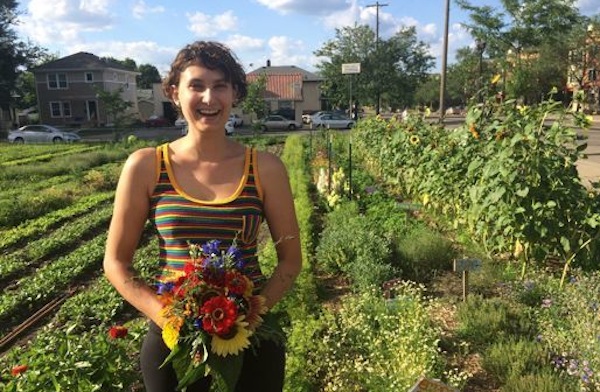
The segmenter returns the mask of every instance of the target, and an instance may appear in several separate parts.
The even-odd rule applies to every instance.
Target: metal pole
[[[378,0],[375,4],[367,5],[366,8],[372,7],[376,7],[376,53],[378,54],[379,31],[379,8],[382,7],[387,6],[390,4],[385,4],[379,3]],[[380,114],[380,93],[379,84],[377,84],[376,90],[376,114]]]
[[[444,38],[443,45],[442,64],[442,68],[440,78],[440,96],[439,111],[440,109],[439,117],[439,121],[442,125],[444,121],[445,111],[445,102],[446,78],[447,66],[448,46],[449,24],[450,0],[446,0],[445,7],[445,17]]]

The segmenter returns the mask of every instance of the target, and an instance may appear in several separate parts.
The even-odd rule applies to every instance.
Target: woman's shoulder
[[[145,148],[139,149],[133,152],[129,155],[125,164],[125,168],[136,171],[137,172],[149,170],[153,171],[156,164],[157,156],[157,147],[147,147]]]
[[[259,170],[267,175],[272,174],[275,172],[280,172],[285,171],[285,167],[283,163],[279,157],[273,153],[267,151],[259,150],[257,152],[257,162]]]

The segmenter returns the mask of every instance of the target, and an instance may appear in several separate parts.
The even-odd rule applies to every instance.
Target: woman
[[[177,381],[171,366],[159,368],[169,352],[161,337],[161,328],[166,321],[161,314],[162,304],[156,294],[156,288],[138,279],[132,268],[133,257],[147,219],[156,227],[160,249],[158,282],[165,282],[170,274],[183,269],[176,256],[187,250],[189,240],[201,243],[217,238],[227,247],[235,239],[246,262],[246,271],[266,300],[266,306],[270,309],[284,296],[300,272],[301,258],[299,231],[287,172],[279,158],[267,152],[257,152],[225,136],[224,127],[233,105],[244,99],[247,93],[245,74],[235,56],[221,43],[200,41],[187,46],[178,53],[163,83],[163,90],[187,121],[188,133],[183,137],[157,148],[145,148],[132,153],[125,163],[117,188],[104,261],[105,275],[125,299],[150,319],[150,327],[142,348],[141,361],[145,386],[148,392],[174,391]],[[282,391],[285,355],[284,348],[265,340],[256,350],[247,350],[236,391]],[[272,275],[266,278],[261,272],[256,255],[257,235],[263,218],[267,222],[271,236],[276,244],[278,263]],[[187,391],[209,391],[210,377],[206,377],[189,387]]]

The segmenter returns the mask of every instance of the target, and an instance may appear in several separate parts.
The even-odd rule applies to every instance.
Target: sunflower
[[[247,322],[250,330],[254,330],[261,324],[263,320],[260,314],[265,314],[267,311],[267,307],[265,306],[266,298],[261,295],[255,295],[248,298],[248,308],[245,319]]]
[[[420,140],[418,136],[416,135],[411,135],[409,139],[409,142],[413,145],[418,145],[420,142]]]
[[[211,343],[211,351],[216,354],[224,357],[228,355],[236,355],[251,345],[249,339],[251,332],[247,329],[248,323],[244,321],[244,316],[239,316],[234,325],[226,336],[213,335]]]

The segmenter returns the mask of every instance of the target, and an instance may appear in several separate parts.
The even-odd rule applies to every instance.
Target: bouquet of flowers
[[[250,346],[250,338],[256,331],[263,321],[262,315],[266,313],[265,300],[263,296],[253,294],[254,284],[243,272],[243,262],[235,243],[225,251],[220,249],[220,241],[213,240],[201,245],[189,243],[190,260],[186,264],[182,275],[171,281],[159,284],[158,292],[164,304],[163,311],[167,321],[163,327],[162,336],[165,343],[171,352],[162,365],[171,362],[179,381],[178,389],[183,388],[214,371],[222,378],[229,390],[233,390],[241,369],[244,350]]]

